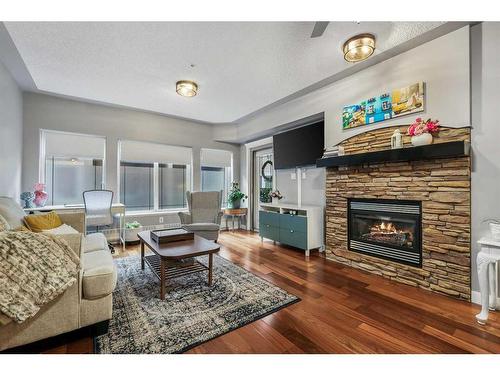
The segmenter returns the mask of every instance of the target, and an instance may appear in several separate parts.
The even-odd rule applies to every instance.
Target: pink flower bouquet
[[[34,186],[34,199],[33,201],[37,207],[44,207],[48,199],[48,195],[45,191],[45,184],[41,183],[36,183]]]
[[[410,125],[406,133],[411,136],[416,136],[421,135],[425,133],[435,133],[439,132],[439,120],[431,120],[430,118],[425,121],[422,120],[422,118],[417,118],[414,123]]]

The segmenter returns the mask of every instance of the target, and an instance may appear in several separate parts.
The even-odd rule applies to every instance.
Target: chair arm
[[[67,213],[59,213],[58,211],[58,216],[60,217],[62,222],[72,227],[76,230],[81,233],[85,233],[85,213],[81,212]]]
[[[180,218],[181,224],[192,224],[192,218],[190,213],[182,212],[178,212],[179,218]]]
[[[216,222],[214,222],[220,226],[221,224],[221,220],[224,214],[224,212],[223,211],[219,211],[216,217]]]

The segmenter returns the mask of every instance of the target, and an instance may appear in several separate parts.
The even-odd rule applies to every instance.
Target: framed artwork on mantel
[[[424,111],[424,82],[419,82],[400,88],[396,89],[368,99],[363,101],[358,104],[345,106],[343,109],[342,120],[342,126],[344,130],[387,120],[405,115],[411,114]]]

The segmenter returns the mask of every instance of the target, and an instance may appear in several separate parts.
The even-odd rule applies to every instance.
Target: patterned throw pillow
[[[9,224],[5,219],[4,217],[0,215],[0,232],[10,230],[11,228]]]
[[[24,220],[30,230],[34,232],[41,232],[44,230],[53,229],[59,227],[63,224],[59,216],[56,212],[50,212],[46,214],[41,214],[31,215],[25,216]]]

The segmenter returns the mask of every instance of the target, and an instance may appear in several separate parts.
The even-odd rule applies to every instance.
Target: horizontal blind
[[[157,143],[149,142],[133,141],[123,140],[120,141],[121,161],[130,162],[135,162],[148,163],[155,162],[169,164],[167,163],[182,164],[191,164],[192,154],[192,149],[188,147],[166,145]]]
[[[105,138],[103,137],[84,135],[73,133],[64,133],[60,132],[44,131],[43,136],[45,140],[45,157],[80,158],[104,159],[105,149]]]
[[[216,167],[220,168],[231,167],[232,156],[232,152],[223,150],[209,149],[201,149],[201,167]]]

